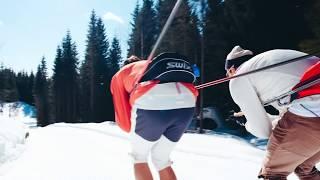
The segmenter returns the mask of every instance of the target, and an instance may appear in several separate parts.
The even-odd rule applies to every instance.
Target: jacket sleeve
[[[256,137],[265,138],[269,138],[272,130],[272,125],[267,113],[264,108],[263,104],[260,100],[257,93],[247,77],[240,77],[242,78],[235,79],[231,81],[229,86],[231,95],[236,104],[240,107],[241,110],[244,114],[248,122],[245,124],[246,129]]]
[[[116,122],[120,128],[126,132],[130,132],[131,124],[130,118],[131,114],[131,106],[129,102],[129,94],[126,90],[124,86],[124,83],[120,73],[115,74],[112,79],[110,87],[111,92],[113,97],[113,101],[115,114],[115,118]]]

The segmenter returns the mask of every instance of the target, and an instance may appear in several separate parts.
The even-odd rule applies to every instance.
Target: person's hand
[[[279,117],[278,119],[276,119],[271,122],[272,126],[272,129],[274,129],[277,125],[280,119]]]
[[[242,126],[246,126],[245,125],[247,121],[245,117],[246,116],[241,116],[237,117],[234,117],[234,121],[238,124]]]
[[[240,111],[241,112],[234,112],[233,115],[235,117],[240,117],[244,116],[244,113]]]
[[[245,117],[243,112],[233,112],[233,113],[228,119],[228,120],[236,122],[237,124],[241,126],[245,126],[245,124],[247,121]]]

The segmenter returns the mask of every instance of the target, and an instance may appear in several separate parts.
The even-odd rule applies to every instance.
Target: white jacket
[[[231,80],[229,86],[230,92],[233,99],[240,108],[243,113],[244,113],[247,120],[246,129],[254,135],[263,138],[267,138],[270,136],[272,129],[272,125],[271,123],[275,118],[267,113],[263,105],[265,102],[291,90],[300,80],[301,76],[307,69],[319,60],[315,57],[306,59],[273,68]],[[243,64],[237,69],[236,74],[239,74],[270,65],[306,55],[305,53],[292,50],[272,50],[260,54],[252,58]],[[289,106],[279,106],[277,102],[270,104],[278,110],[281,115]],[[320,96],[316,95],[317,97],[314,101],[320,102]],[[309,113],[304,111],[301,115],[311,116],[313,115],[305,115]],[[299,101],[299,103],[303,103],[302,97]],[[294,104],[295,103],[291,103],[290,106]]]

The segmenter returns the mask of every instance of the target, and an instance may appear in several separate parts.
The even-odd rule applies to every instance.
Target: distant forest
[[[5,102],[22,101],[36,106],[38,125],[45,126],[52,123],[61,122],[75,123],[80,122],[102,122],[114,119],[112,99],[109,87],[112,76],[121,68],[124,56],[136,55],[142,58],[147,58],[176,1],[170,0],[143,0],[142,4],[138,2],[132,13],[131,32],[128,41],[128,50],[126,55],[122,54],[117,36],[109,42],[106,30],[107,25],[92,11],[88,27],[85,54],[85,59],[79,59],[76,43],[72,39],[71,31],[66,33],[56,51],[56,56],[54,60],[53,75],[48,78],[46,58],[42,57],[36,73],[16,72],[7,67],[0,66],[0,101]],[[300,50],[308,53],[316,49],[320,50],[320,0],[184,0],[172,24],[159,47],[157,53],[168,51],[184,54],[195,64],[201,67],[201,76],[196,83],[199,84],[225,77],[224,63],[226,56],[236,44],[252,51],[256,54],[269,50],[279,48]],[[213,106],[218,107],[225,116],[230,110],[237,109],[230,96],[227,82],[216,86],[207,88],[201,91],[204,101],[204,106]]]

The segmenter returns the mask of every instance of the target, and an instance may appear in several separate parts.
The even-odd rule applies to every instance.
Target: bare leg
[[[160,179],[161,180],[177,180],[176,176],[172,168],[171,167],[170,165],[169,167],[168,167],[164,169],[159,171]]]
[[[149,167],[147,163],[136,163],[135,165],[134,163],[134,167],[135,179],[138,180],[153,180],[151,172]]]

